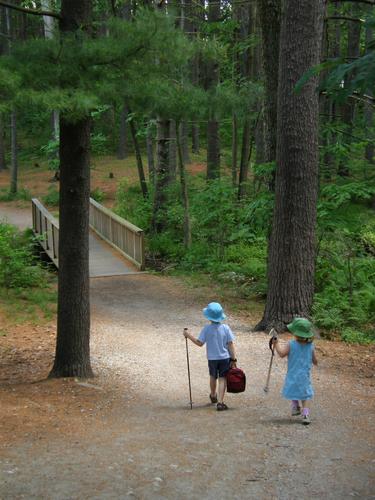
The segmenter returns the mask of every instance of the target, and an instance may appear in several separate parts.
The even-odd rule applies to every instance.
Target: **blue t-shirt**
[[[207,357],[208,360],[213,360],[226,359],[230,357],[230,354],[228,350],[228,343],[235,340],[235,337],[228,325],[217,323],[211,323],[203,328],[198,338],[199,341],[206,345]]]

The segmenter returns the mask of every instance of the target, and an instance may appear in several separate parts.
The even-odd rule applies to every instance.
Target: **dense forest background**
[[[17,180],[18,169],[46,169],[46,177],[55,179],[43,201],[50,206],[59,205],[60,160],[59,153],[61,114],[68,123],[78,124],[89,116],[92,157],[106,157],[109,179],[112,174],[111,159],[119,159],[136,170],[139,181],[118,178],[115,203],[107,199],[105,190],[92,190],[90,195],[105,205],[109,201],[117,213],[146,231],[148,266],[158,270],[206,277],[236,290],[239,297],[263,303],[271,290],[267,265],[272,265],[273,254],[269,252],[278,175],[276,167],[283,129],[287,127],[301,144],[307,142],[286,116],[278,117],[283,103],[282,71],[290,62],[279,57],[279,47],[288,47],[291,31],[280,25],[283,16],[279,0],[193,1],[150,2],[98,1],[92,2],[90,25],[76,25],[77,32],[62,41],[59,1],[0,2],[0,170],[9,170],[9,188],[1,190],[1,201],[32,196]],[[302,95],[310,85],[318,99],[318,178],[318,191],[316,231],[313,239],[314,293],[310,317],[325,336],[338,335],[346,341],[365,343],[375,341],[375,236],[374,111],[375,71],[373,30],[375,23],[373,2],[328,1],[322,14],[322,31],[319,43],[319,60],[300,71],[291,95]],[[9,279],[9,262],[2,257],[0,276],[2,286],[22,288],[42,280],[25,272],[25,283]],[[3,255],[15,254],[15,235],[2,223],[0,236]],[[284,286],[298,290],[299,283],[293,279],[293,253],[304,246],[303,238],[296,240]],[[304,181],[298,186],[302,206],[312,193],[310,183]],[[308,122],[315,101],[310,100],[297,112]],[[294,36],[308,43],[310,34],[296,28]],[[75,132],[64,127],[64,137]],[[310,19],[320,21],[312,10]],[[298,171],[288,172],[298,179]]]

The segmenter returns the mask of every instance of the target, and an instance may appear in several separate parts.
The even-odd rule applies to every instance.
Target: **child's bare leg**
[[[211,376],[210,377],[210,393],[212,397],[216,396],[217,380],[217,379]]]
[[[223,403],[225,393],[227,385],[227,382],[226,377],[219,377],[218,384],[218,399],[219,403]]]

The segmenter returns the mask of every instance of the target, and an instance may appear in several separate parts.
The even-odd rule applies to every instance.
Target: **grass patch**
[[[34,324],[39,324],[43,321],[49,321],[55,317],[57,310],[57,278],[51,278],[49,284],[44,287],[36,287],[24,289],[10,289],[0,288],[0,308],[4,313],[7,319],[14,323],[19,324],[30,322]]]

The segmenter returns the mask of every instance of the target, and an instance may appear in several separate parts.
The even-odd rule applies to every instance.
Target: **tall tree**
[[[215,107],[211,102],[209,113],[207,127],[207,179],[210,180],[220,177],[220,149],[219,126]],[[214,90],[219,81],[219,70],[217,62],[208,62],[206,66],[206,89],[214,92]],[[215,23],[219,21],[220,17],[220,2],[216,0],[208,0],[208,23]]]
[[[78,376],[83,377],[93,376],[90,361],[90,311],[89,288],[89,215],[90,179],[89,157],[90,149],[90,116],[84,116],[74,120],[62,113],[60,117],[60,159],[59,254],[58,309],[56,354],[50,377]],[[92,7],[92,0],[62,0],[59,26],[62,39],[78,34],[80,30],[88,31],[90,27]]]
[[[256,330],[266,330],[273,326],[282,330],[295,315],[310,316],[314,289],[315,235],[318,182],[318,95],[316,90],[317,82],[316,78],[310,80],[297,95],[295,85],[307,70],[319,63],[320,59],[324,8],[325,0],[284,0],[283,4],[281,25],[278,94],[277,148],[275,190],[275,205],[271,237],[269,243],[268,268],[268,289],[266,305],[262,321],[256,326]]]
[[[258,0],[258,6],[260,22],[262,34],[262,43],[263,63],[265,86],[265,103],[264,107],[265,111],[264,115],[265,119],[265,158],[266,162],[271,162],[276,160],[276,148],[277,112],[278,108],[277,104],[278,86],[279,56],[280,21],[281,9],[281,0]]]

